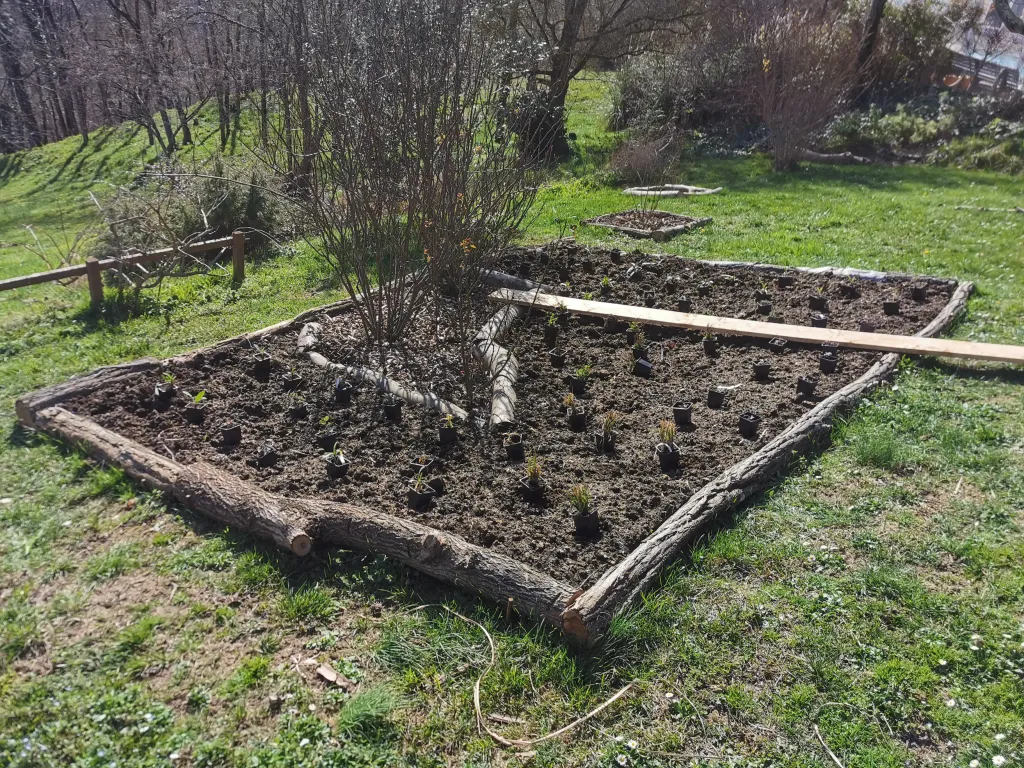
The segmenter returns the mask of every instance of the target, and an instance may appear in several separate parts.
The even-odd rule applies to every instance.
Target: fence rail
[[[166,248],[144,253],[131,254],[119,259],[104,259],[88,258],[85,263],[37,273],[0,280],[0,292],[54,281],[83,276],[87,276],[92,306],[96,307],[103,303],[102,271],[127,265],[146,264],[181,255],[182,253],[195,254],[223,248],[231,247],[232,271],[233,282],[240,283],[244,281],[244,255],[245,237],[243,232],[235,231],[231,236],[199,242],[176,248]]]

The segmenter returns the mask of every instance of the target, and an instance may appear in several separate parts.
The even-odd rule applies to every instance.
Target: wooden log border
[[[665,242],[678,234],[707,225],[713,221],[710,217],[693,219],[693,220],[657,229],[642,229],[608,223],[598,220],[604,217],[618,215],[619,214],[605,214],[580,222],[588,226],[602,228],[621,233],[636,238],[651,238],[658,242]],[[675,217],[686,216],[685,214],[656,210],[651,212]],[[619,213],[627,213],[627,210]]]
[[[796,455],[827,446],[834,414],[852,407],[896,372],[900,355],[884,354],[865,374],[825,399],[754,454],[732,466],[701,488],[624,559],[604,573],[594,585],[583,592],[527,565],[443,531],[354,505],[277,496],[203,462],[184,466],[58,406],[65,401],[171,364],[190,364],[218,350],[240,345],[256,345],[261,339],[298,330],[311,319],[336,316],[351,306],[349,299],[309,310],[292,319],[160,362],[150,358],[104,368],[19,397],[15,409],[20,423],[80,447],[96,460],[119,467],[143,486],[163,491],[194,511],[271,541],[301,556],[315,544],[365,549],[385,554],[440,580],[506,605],[511,600],[518,612],[560,629],[572,641],[589,646],[600,640],[613,618],[656,580],[662,569],[714,520],[748,500],[773,481]],[[831,267],[792,267],[740,262],[704,262],[721,268],[748,268],[776,274],[791,272],[892,282],[917,281],[954,288],[949,302],[917,336],[932,336],[950,328],[965,308],[974,285],[942,278]],[[537,283],[494,272],[487,282],[519,290],[537,288]]]

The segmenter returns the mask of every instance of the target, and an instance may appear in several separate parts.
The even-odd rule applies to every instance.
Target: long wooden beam
[[[519,291],[504,289],[491,293],[490,300],[552,311],[562,305],[573,313],[601,317],[608,317],[641,324],[764,338],[780,338],[795,342],[816,344],[832,342],[848,348],[913,355],[937,356],[983,360],[1024,365],[1024,347],[1017,346],[914,336],[905,336],[773,323],[674,311],[565,297],[534,291]]]

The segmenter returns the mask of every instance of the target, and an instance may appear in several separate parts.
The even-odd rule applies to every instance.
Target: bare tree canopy
[[[1013,11],[1010,0],[993,0],[993,5],[997,15],[1010,32],[1024,35],[1024,19]]]

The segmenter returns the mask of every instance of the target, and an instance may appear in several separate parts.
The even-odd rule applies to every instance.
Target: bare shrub
[[[654,137],[630,139],[615,150],[611,156],[610,165],[613,172],[625,182],[640,185],[647,185],[663,183],[674,174],[678,166],[679,144],[673,136]]]
[[[844,105],[855,75],[856,40],[849,23],[842,17],[824,17],[812,10],[792,10],[769,3],[751,11],[748,19],[751,78],[751,96],[768,130],[776,170],[792,168],[810,140]]]

